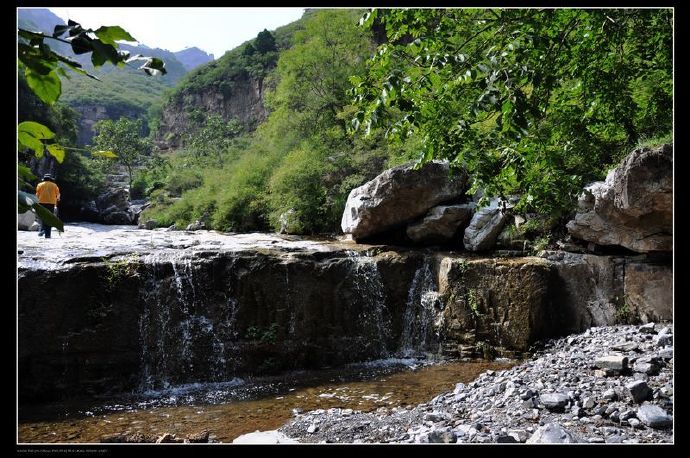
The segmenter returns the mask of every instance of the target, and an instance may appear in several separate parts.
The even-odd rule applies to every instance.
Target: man
[[[53,177],[49,174],[45,174],[42,182],[39,183],[36,188],[36,195],[39,199],[39,203],[48,210],[53,213],[60,199],[60,192],[58,187],[54,182]],[[42,219],[39,233],[39,237],[45,234],[45,238],[51,238],[51,226],[44,223]]]

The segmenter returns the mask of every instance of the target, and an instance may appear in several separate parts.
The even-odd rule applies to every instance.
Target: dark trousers
[[[38,219],[41,221],[39,232],[39,236],[44,235],[45,235],[45,238],[51,238],[51,226],[44,224],[43,220]],[[42,203],[40,205],[47,209],[50,213],[53,213],[54,209],[54,204]]]

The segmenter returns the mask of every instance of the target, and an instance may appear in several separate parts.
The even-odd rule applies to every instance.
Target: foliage
[[[547,249],[551,241],[549,236],[545,235],[536,239],[532,248],[532,252],[536,255],[537,254],[541,251]]]
[[[98,78],[82,69],[82,64],[54,51],[44,40],[49,39],[68,44],[76,55],[90,54],[93,67],[99,67],[108,62],[118,66],[129,62],[144,61],[139,68],[149,75],[166,73],[163,61],[159,59],[137,55],[130,58],[129,53],[118,51],[117,40],[136,40],[119,26],[101,27],[96,30],[82,28],[80,24],[70,20],[67,25],[56,25],[51,37],[42,33],[21,28],[18,29],[18,68],[20,72],[20,80],[25,80],[26,84],[43,103],[53,105],[61,95],[61,76],[66,76],[65,67],[94,79]],[[29,149],[34,151],[35,157],[41,158],[45,149],[61,163],[64,158],[66,147],[56,143],[45,142],[55,138],[55,133],[44,125],[35,121],[27,120],[21,122],[18,127],[18,150]],[[38,198],[18,190],[18,211],[22,213],[32,209],[41,217],[45,224],[55,227],[60,231],[64,230],[63,223],[38,204]],[[18,166],[20,186],[27,186],[26,180],[30,175],[26,170]],[[110,156],[113,152],[103,151],[102,156]],[[59,38],[66,34],[67,38]]]
[[[388,42],[379,46],[364,75],[352,77],[354,99],[359,109],[352,120],[352,129],[370,133],[375,125],[385,126],[388,137],[395,141],[413,136],[420,138],[419,159],[447,158],[468,170],[474,181],[471,193],[482,187],[485,197],[521,194],[518,210],[530,210],[556,215],[570,209],[584,183],[602,177],[605,166],[636,143],[640,136],[670,132],[672,117],[672,11],[668,9],[587,10],[579,9],[443,9],[373,10],[361,19],[368,28],[377,23],[386,29]]]
[[[323,225],[327,222],[326,213],[326,199],[327,191],[323,185],[323,179],[325,164],[323,154],[318,154],[311,150],[306,146],[294,150],[284,157],[279,167],[274,171],[268,183],[269,195],[269,204],[272,211],[270,217],[271,226],[275,229],[281,229],[290,233],[324,232],[331,228]],[[290,220],[284,220],[290,211]]]
[[[242,133],[243,129],[241,124],[236,118],[226,123],[222,117],[216,114],[212,114],[207,117],[202,112],[196,112],[203,118],[202,122],[197,123],[188,135],[188,140],[185,142],[187,151],[197,158],[214,158],[213,165],[218,166],[222,165],[223,153],[236,144],[236,138]]]
[[[101,120],[94,125],[94,130],[97,133],[93,140],[94,147],[99,150],[110,150],[117,151],[117,161],[122,164],[127,168],[129,179],[129,187],[132,188],[134,166],[142,162],[144,158],[151,154],[152,146],[150,140],[141,137],[141,133],[144,127],[142,119],[132,120],[123,117],[116,121],[108,120]]]
[[[78,55],[90,53],[92,66],[99,67],[108,62],[114,65],[123,65],[130,62],[143,61],[139,68],[149,75],[166,74],[162,59],[139,55],[131,56],[126,52],[118,50],[117,40],[136,41],[132,36],[119,26],[101,27],[96,30],[85,29],[79,24],[70,20],[67,25],[59,25],[55,26],[52,36],[20,28],[17,33],[20,38],[18,45],[19,66],[29,86],[44,103],[53,104],[60,96],[62,89],[60,76],[65,74],[62,65],[74,71],[95,79],[97,77],[85,71],[81,63],[53,51],[43,40],[50,39],[69,44],[74,54]]]
[[[264,328],[257,326],[249,326],[246,331],[245,338],[249,340],[258,340],[263,343],[272,344],[276,343],[278,334],[280,328],[279,324],[274,322],[268,328]]]
[[[196,154],[194,135],[201,142],[223,130],[220,117],[209,130],[210,117],[201,111],[189,110],[189,118],[194,125],[185,144],[185,153],[177,156],[166,180],[168,185],[152,194],[154,204],[145,211],[145,218],[156,219],[161,226],[174,224],[181,226],[206,216],[208,226],[219,230],[238,231],[281,229],[281,215],[289,216],[285,229],[294,233],[334,232],[338,230],[348,192],[381,172],[395,150],[386,146],[382,133],[378,130],[369,138],[350,137],[345,130],[351,109],[346,91],[349,86],[349,76],[363,70],[363,63],[373,49],[370,33],[355,26],[360,12],[320,10],[307,15],[292,28],[292,45],[285,51],[279,31],[274,34],[280,54],[277,65],[266,84],[266,103],[271,111],[267,120],[250,136],[229,132],[219,137],[227,143],[209,150],[216,155],[213,161],[202,161],[206,154]],[[202,186],[182,192],[181,200],[174,200],[176,195],[171,184],[183,177],[193,178],[195,172],[204,177]],[[238,63],[234,50],[216,64],[225,66],[231,57]],[[408,153],[395,149],[396,157],[402,157]],[[210,68],[198,71],[207,77]],[[179,169],[183,164],[186,170],[182,173]]]
[[[140,265],[140,260],[138,254],[133,254],[114,261],[107,258],[103,258],[103,262],[106,269],[105,279],[108,287],[114,287],[116,284],[124,279],[132,278],[138,275],[138,269]]]
[[[481,316],[479,301],[477,297],[477,291],[474,289],[469,289],[467,293],[467,304],[475,317]]]
[[[18,213],[20,214],[28,211],[33,210],[46,226],[47,225],[54,227],[63,233],[64,229],[63,222],[50,211],[41,205],[39,203],[38,198],[34,195],[22,191],[18,191]]]

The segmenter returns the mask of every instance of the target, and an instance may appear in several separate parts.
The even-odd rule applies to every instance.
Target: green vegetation
[[[358,109],[352,121],[354,129],[370,132],[373,126],[383,126],[392,140],[416,137],[421,140],[420,159],[447,158],[469,171],[473,181],[472,191],[482,188],[486,198],[493,196],[522,195],[517,209],[558,216],[571,210],[576,196],[586,182],[602,178],[607,165],[615,163],[635,146],[640,138],[667,134],[672,128],[672,9],[547,9],[417,9],[399,10],[372,10],[361,21],[368,26],[376,24],[386,29],[388,39],[368,62],[367,73],[352,78]]]
[[[150,156],[152,148],[151,142],[147,138],[142,138],[143,120],[133,120],[121,117],[118,121],[102,120],[96,123],[94,127],[96,134],[93,140],[93,145],[96,150],[108,150],[117,151],[117,156],[116,161],[125,166],[128,172],[129,180],[129,188],[132,189],[133,175],[133,170],[135,166],[142,163],[144,159]],[[112,161],[106,163],[110,165]]]
[[[179,227],[203,218],[209,227],[226,231],[283,230],[292,233],[321,233],[338,231],[346,198],[351,189],[374,177],[389,163],[399,161],[409,153],[403,148],[387,147],[381,131],[366,139],[347,135],[346,123],[353,113],[347,93],[350,75],[363,71],[363,63],[373,50],[372,40],[367,32],[355,26],[360,12],[343,10],[333,11],[321,10],[308,15],[293,28],[292,47],[280,53],[275,70],[266,78],[271,80],[265,101],[271,111],[267,120],[251,135],[233,131],[217,137],[227,143],[212,142],[200,150],[196,145],[205,142],[222,128],[222,121],[211,116],[191,117],[198,126],[188,134],[184,150],[171,157],[171,166],[163,187],[152,193],[153,203],[145,212],[144,219],[156,219],[161,226],[175,224]],[[244,54],[238,49],[228,53],[214,65],[208,66],[188,76],[173,97],[208,85],[217,73],[224,75],[224,82],[231,85],[233,70],[242,71],[258,52],[254,43],[254,54]],[[196,177],[203,177],[203,184],[193,189],[183,190],[180,200],[173,185],[183,177],[188,184]],[[275,31],[276,46],[280,49],[282,33]]]
[[[477,291],[474,289],[469,289],[467,293],[467,303],[474,316],[477,317],[481,315],[479,301],[477,297]]]
[[[47,224],[63,232],[64,226],[61,220],[39,204],[36,196],[20,189],[33,189],[31,182],[36,180],[28,164],[31,160],[28,151],[32,150],[35,158],[40,159],[49,153],[59,164],[64,161],[66,149],[86,151],[80,148],[69,147],[64,143],[73,143],[76,135],[75,112],[60,105],[54,106],[62,92],[62,76],[67,76],[65,68],[94,79],[98,79],[83,68],[83,64],[53,50],[45,40],[51,40],[63,52],[66,44],[76,56],[89,57],[93,68],[100,68],[107,62],[117,66],[136,61],[143,61],[139,68],[148,75],[165,74],[164,62],[157,58],[138,55],[131,58],[128,53],[119,51],[116,41],[135,39],[119,26],[104,26],[95,30],[82,28],[80,24],[70,21],[68,25],[56,25],[51,36],[40,31],[18,28],[18,60],[19,100],[27,102],[17,114],[28,119],[20,122],[17,127],[18,151],[18,213],[33,210]],[[67,172],[74,172],[65,181],[73,186],[74,191],[94,189],[99,186],[92,179],[75,177],[89,168],[81,159],[70,161],[66,168]],[[116,157],[111,151],[100,151],[92,154],[103,157]],[[58,135],[45,125],[32,119],[42,119],[56,128]],[[74,195],[73,202],[84,196]]]
[[[272,344],[276,343],[278,334],[280,328],[279,324],[274,322],[269,327],[265,328],[260,327],[256,326],[252,326],[248,327],[246,331],[245,338],[249,340],[257,340],[263,343]]]
[[[166,121],[161,115],[173,107],[186,129],[167,133],[182,147],[137,163],[151,146],[140,138],[147,126],[129,126],[127,140],[115,147],[116,122],[102,123],[95,145],[127,151],[127,144],[143,146],[128,165],[132,194],[151,199],[141,219],[155,219],[159,226],[183,226],[201,219],[207,227],[223,231],[277,230],[308,234],[337,232],[348,193],[386,168],[411,160],[450,159],[455,166],[468,170],[473,182],[469,194],[481,189],[484,197],[520,195],[516,213],[536,213],[513,233],[547,247],[550,234],[568,215],[584,184],[605,177],[606,170],[636,146],[652,146],[672,140],[672,11],[668,9],[585,10],[579,9],[388,9],[369,12],[354,10],[309,10],[300,20],[271,32],[266,30],[221,58],[187,73],[173,89],[166,80],[143,83],[130,78],[131,70],[120,72],[98,69],[101,85],[81,76],[64,83],[65,100],[77,107],[105,102],[116,111],[149,117],[149,129],[154,132]],[[254,127],[207,109],[199,100],[229,95],[248,82],[258,86],[269,117]],[[56,118],[53,128],[59,138],[70,135],[72,114],[62,109],[48,112],[30,108],[44,119]],[[93,167],[85,157],[70,164],[75,173],[92,174]],[[27,131],[27,142],[50,143],[40,131]],[[98,175],[92,182],[74,183],[84,191],[97,188]],[[118,90],[125,82],[138,96]],[[33,74],[29,87],[42,79]],[[48,83],[43,94],[55,89]]]
[[[106,268],[106,272],[105,276],[106,282],[109,287],[114,287],[119,282],[124,279],[133,277],[137,275],[140,262],[138,255],[133,254],[124,258],[114,261],[104,258],[103,262]]]

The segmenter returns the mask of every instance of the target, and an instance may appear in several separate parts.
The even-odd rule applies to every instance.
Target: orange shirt
[[[41,181],[37,186],[36,191],[36,195],[39,199],[39,203],[51,204],[55,205],[60,199],[60,192],[58,186],[54,183],[50,181]]]

